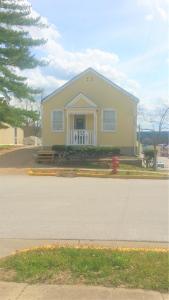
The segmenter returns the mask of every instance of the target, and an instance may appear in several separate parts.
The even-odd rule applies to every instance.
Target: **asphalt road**
[[[20,176],[0,176],[0,238],[37,239],[86,239],[148,241],[159,241],[164,242],[168,240],[168,182],[165,180],[132,180],[81,178],[38,177]]]

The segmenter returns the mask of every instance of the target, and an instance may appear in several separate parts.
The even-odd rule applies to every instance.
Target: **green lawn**
[[[141,250],[137,251],[132,250],[126,251],[106,249],[89,249],[63,248],[59,248],[46,249],[40,248],[26,252],[22,252],[12,256],[0,260],[0,281],[4,280],[20,282],[35,283],[64,284],[79,284],[96,285],[112,287],[143,288],[167,292],[169,287],[168,274],[168,252],[144,251]]]
[[[146,168],[133,165],[128,165],[130,164],[121,163],[123,164],[120,164],[119,168],[123,170],[135,170],[146,171],[149,170],[147,171],[151,171],[154,169],[146,169]]]
[[[15,145],[0,145],[0,152],[4,153],[9,150],[14,149],[19,146]]]
[[[63,162],[59,162],[57,166],[60,167],[67,167],[80,168],[97,169],[111,169],[111,163],[102,163],[99,161],[83,161],[79,163],[80,162],[76,162],[70,163],[72,162],[67,162],[61,161]],[[124,163],[120,163],[119,168],[119,169],[123,171],[123,170],[135,171],[152,172],[150,171],[154,172],[155,171],[151,168],[146,168],[133,165],[126,164]],[[156,173],[161,172],[161,169],[159,172],[157,169]],[[164,171],[163,171],[164,173],[166,172]]]
[[[15,146],[11,145],[0,145],[0,150],[3,149],[8,149]]]
[[[64,162],[59,162],[58,166],[71,167],[85,168],[94,169],[110,169],[111,167],[111,163],[102,163],[99,161],[89,161],[73,162],[72,164],[70,160],[70,162],[66,162],[62,161]],[[138,169],[136,170],[140,169],[143,170],[143,168],[126,164],[120,164],[120,169]]]

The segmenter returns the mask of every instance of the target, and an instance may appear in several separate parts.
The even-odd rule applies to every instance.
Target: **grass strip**
[[[162,292],[167,292],[169,287],[168,272],[168,253],[167,249],[159,249],[155,250],[147,249],[113,249],[95,248],[62,247],[51,246],[47,247],[43,247],[22,251],[0,260],[0,280],[31,283],[32,284],[38,283],[57,284],[77,284],[96,285],[112,287],[141,288],[155,290]]]

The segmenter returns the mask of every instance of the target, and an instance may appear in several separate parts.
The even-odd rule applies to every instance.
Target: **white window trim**
[[[62,109],[56,109],[52,111],[51,112],[51,126],[52,132],[64,132],[64,110]],[[63,121],[62,119],[63,123],[63,128],[59,130],[53,129],[53,114],[54,112],[58,112],[61,111],[62,113]]]
[[[101,126],[102,132],[116,132],[117,124],[117,111],[115,109],[109,108],[104,108],[103,110],[102,108],[101,122]],[[115,114],[115,129],[111,130],[105,130],[104,127],[104,123],[103,125],[104,119],[103,117],[104,111],[113,111]]]

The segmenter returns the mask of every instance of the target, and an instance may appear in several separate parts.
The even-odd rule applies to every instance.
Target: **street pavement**
[[[14,176],[10,175],[6,176],[0,175],[0,239],[46,239],[101,240],[146,241],[167,242],[168,238],[168,180],[132,180],[93,178],[72,178],[50,177],[35,177],[20,175]]]
[[[169,300],[169,294],[162,294],[158,292],[141,290],[118,288],[93,287],[85,286],[69,286],[47,285],[31,285],[14,283],[0,282],[0,300],[44,300],[48,299],[53,300],[84,300],[88,299],[93,300]]]
[[[166,243],[168,239],[168,182],[165,180],[133,180],[90,178],[33,177],[22,175],[0,175],[0,256],[4,256],[9,254],[14,250],[26,247],[55,243],[59,240],[69,240],[68,244],[77,245],[87,242],[90,244],[113,246],[131,247],[137,243],[138,247],[157,245],[162,248]],[[169,295],[153,291],[118,288],[92,287],[86,286],[31,285],[20,283],[0,282],[0,300],[44,300],[48,299],[53,300],[87,300],[169,300]]]

